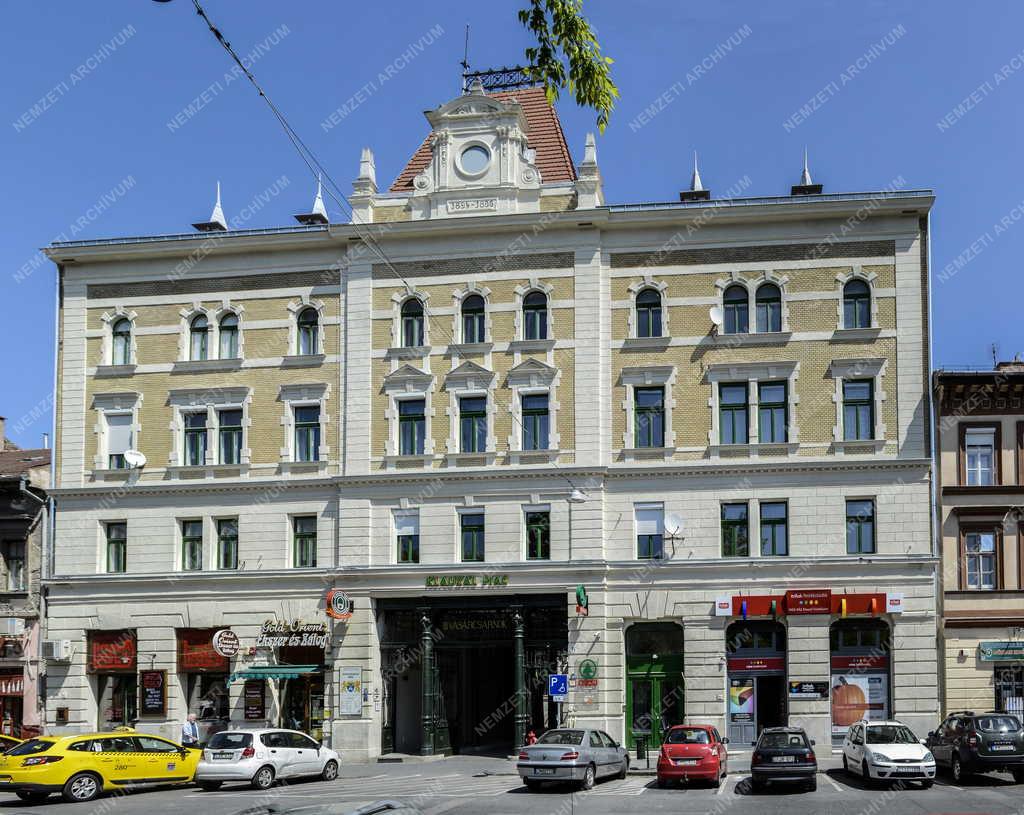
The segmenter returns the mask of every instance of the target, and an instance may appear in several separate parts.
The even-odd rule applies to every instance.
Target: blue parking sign
[[[548,692],[554,702],[565,701],[568,693],[568,676],[564,674],[551,674],[548,678]]]

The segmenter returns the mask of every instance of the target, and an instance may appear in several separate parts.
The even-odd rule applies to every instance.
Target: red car
[[[722,738],[716,729],[709,725],[677,725],[670,729],[661,748],[657,766],[657,782],[659,787],[665,787],[670,781],[687,782],[692,779],[711,782],[716,788],[727,773],[728,754],[726,746],[728,739]]]

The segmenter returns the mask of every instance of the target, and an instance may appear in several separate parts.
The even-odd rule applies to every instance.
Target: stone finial
[[[372,150],[365,146],[361,151],[360,168],[358,180],[367,180],[372,183],[376,192],[376,183],[375,162]]]
[[[373,207],[374,197],[378,192],[377,188],[374,155],[370,148],[364,147],[361,152],[359,174],[353,183],[353,191],[348,200],[352,209],[352,223],[373,223]]]
[[[586,135],[583,165],[597,165],[596,139],[592,132]]]
[[[704,190],[699,172],[698,163],[697,152],[694,150],[693,159],[693,172],[692,174],[690,191],[696,192]]]
[[[604,205],[603,189],[600,171],[597,161],[596,139],[593,133],[588,133],[585,141],[584,158],[579,166],[578,177],[576,184],[577,196],[577,208],[584,209],[589,209]]]
[[[697,152],[694,150],[693,159],[693,170],[691,180],[690,188],[679,193],[680,202],[710,200],[710,191],[704,188],[699,171],[698,164]]]
[[[823,189],[823,185],[814,183],[809,170],[808,151],[805,145],[804,154],[803,166],[799,183],[791,187],[791,195],[793,196],[822,194]]]
[[[327,214],[322,195],[322,178],[318,172],[317,189],[312,209],[309,213],[299,214],[292,216],[298,221],[306,225],[323,224],[329,223],[329,219]]]
[[[220,183],[218,179],[216,186],[216,200],[210,217],[207,222],[195,223],[192,226],[199,231],[209,232],[214,231],[227,231],[228,229],[221,202],[221,194]]]
[[[809,186],[813,184],[808,165],[808,152],[805,145],[803,168],[799,184],[802,186]]]

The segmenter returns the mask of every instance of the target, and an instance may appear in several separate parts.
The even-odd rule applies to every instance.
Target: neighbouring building
[[[943,618],[940,646],[944,671],[944,707],[946,712],[999,710],[1024,715],[1024,518],[1022,514],[1024,482],[1024,362],[1000,362],[993,370],[940,369],[933,374],[936,425],[938,522],[943,563],[941,570]]]
[[[60,274],[57,424],[57,555],[49,582],[50,634],[47,727],[79,731],[131,723],[170,735],[190,709],[213,725],[290,724],[324,737],[353,761],[385,754],[501,749],[562,720],[601,727],[632,746],[682,719],[713,723],[732,738],[748,741],[765,725],[800,723],[825,745],[855,716],[897,716],[924,732],[937,718],[936,569],[932,540],[927,258],[929,190],[827,194],[805,174],[789,196],[746,198],[742,170],[728,198],[713,198],[696,175],[677,203],[607,204],[592,136],[575,164],[555,112],[540,89],[474,87],[426,115],[431,132],[387,191],[378,188],[373,153],[364,149],[351,197],[351,223],[329,223],[321,201],[293,227],[228,231],[219,205],[201,233],[58,243],[47,249]],[[547,674],[565,672],[571,685],[560,709],[547,693]]]
[[[5,420],[0,416],[0,732],[25,739],[40,732],[42,720],[41,674],[43,670],[39,652],[42,618],[40,583],[41,569],[49,538],[48,488],[50,480],[50,449],[19,449],[4,438]]]

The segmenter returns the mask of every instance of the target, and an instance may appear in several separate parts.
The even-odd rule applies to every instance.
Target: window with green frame
[[[106,556],[107,565],[106,572],[111,573],[122,573],[126,571],[127,537],[127,522],[113,522],[106,524]]]
[[[760,524],[761,556],[783,556],[788,555],[788,508],[786,502],[761,502],[760,507]]]
[[[397,548],[396,558],[398,563],[418,563],[420,558],[419,545],[419,516],[418,511],[395,511],[394,518]]]
[[[875,510],[874,501],[870,499],[846,500],[846,530],[847,550],[848,554],[873,554],[875,550]]]
[[[550,511],[526,511],[527,560],[550,560]]]
[[[664,447],[665,415],[663,387],[636,387],[634,391],[634,444],[636,448],[653,448]]]
[[[843,416],[844,440],[869,440],[874,438],[874,413],[873,380],[843,380]]]
[[[218,550],[217,561],[218,569],[225,570],[233,570],[238,568],[238,518],[222,519],[217,520],[218,544]]]
[[[788,437],[787,384],[783,382],[763,382],[758,384],[759,400],[759,443],[765,444],[786,442]]]
[[[311,406],[296,406],[294,410],[295,432],[295,462],[313,462],[319,459],[320,436],[321,432],[319,404]]]
[[[549,394],[543,394],[525,394],[521,396],[523,431],[523,450],[547,450],[549,445]]]
[[[483,562],[485,558],[485,517],[483,513],[462,513],[460,517],[462,562]]]
[[[425,450],[425,399],[400,399],[398,403],[399,425],[399,455],[423,455]]]
[[[182,550],[182,570],[187,571],[203,570],[203,522],[199,520],[187,520],[181,522]]]
[[[744,383],[734,383],[730,384],[722,383],[719,390],[720,416],[720,444],[748,444],[748,385]]]
[[[459,399],[461,449],[462,453],[481,453],[487,450],[487,397],[480,397],[464,397]]]
[[[207,414],[205,410],[201,412],[188,412],[183,415],[184,427],[184,466],[203,466],[206,462],[207,436]]]
[[[220,445],[220,464],[239,464],[241,460],[242,439],[243,431],[243,411],[239,409],[227,409],[218,411],[218,425]]]
[[[314,568],[317,564],[317,518],[312,516],[293,517],[294,557],[294,568]]]
[[[726,503],[721,505],[722,557],[745,557],[749,556],[748,506],[746,502],[741,503]]]
[[[661,559],[664,555],[664,509],[662,504],[635,504],[634,509],[637,538],[637,559]]]

